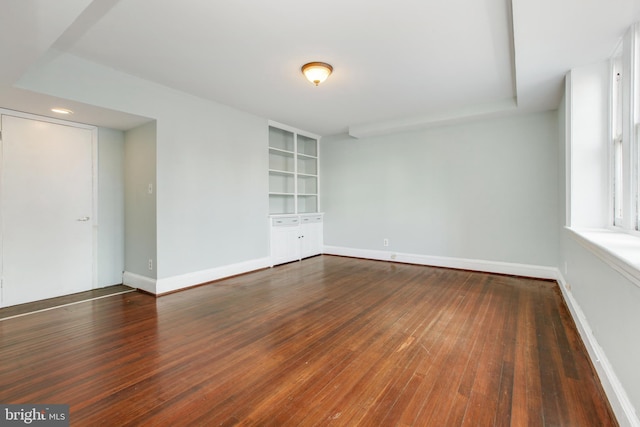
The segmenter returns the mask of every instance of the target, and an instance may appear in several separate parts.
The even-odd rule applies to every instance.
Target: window
[[[624,165],[623,142],[622,129],[622,91],[623,83],[621,47],[612,59],[611,109],[611,138],[613,145],[612,154],[613,182],[613,222],[615,226],[623,226],[624,186],[624,175],[623,171]]]
[[[623,39],[621,44],[611,59],[610,123],[611,160],[610,165],[612,212],[612,225],[631,231],[640,231],[640,150],[638,130],[638,118],[640,99],[638,90],[640,86],[639,69],[640,52],[638,40],[639,27],[637,23],[629,31]]]
[[[640,22],[634,26],[632,31],[633,43],[634,48],[631,62],[633,71],[632,85],[630,89],[631,95],[631,99],[630,103],[632,112],[630,115],[632,123],[631,130],[631,137],[634,143],[633,146],[635,155],[634,158],[635,194],[634,202],[635,220],[635,226],[636,230],[640,231]]]

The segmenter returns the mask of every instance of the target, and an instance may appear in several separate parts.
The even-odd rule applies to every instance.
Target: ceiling
[[[563,77],[569,69],[608,58],[628,26],[640,18],[640,0],[449,0],[440,2],[420,0],[325,0],[316,7],[299,0],[258,1],[163,0],[7,0],[0,18],[0,107],[50,115],[47,108],[57,100],[15,87],[21,76],[49,52],[62,51],[160,84],[321,135],[347,132],[357,137],[513,111],[542,111],[556,108],[561,97]],[[122,129],[129,128],[148,119],[115,112],[105,113],[98,108],[74,103],[74,120]],[[334,73],[317,88],[303,78],[299,67],[310,61],[324,61],[333,65]]]

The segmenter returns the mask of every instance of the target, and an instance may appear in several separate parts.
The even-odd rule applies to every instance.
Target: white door
[[[18,117],[2,115],[1,120],[2,142],[1,182],[2,248],[2,295],[0,306],[8,306],[92,289],[94,276],[93,235],[93,131],[89,129]]]

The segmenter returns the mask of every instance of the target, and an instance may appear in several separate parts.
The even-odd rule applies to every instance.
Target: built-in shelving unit
[[[315,213],[319,212],[318,146],[319,137],[309,134],[305,134],[285,126],[270,124],[269,129],[269,214],[274,215],[284,214]]]
[[[323,243],[323,214],[319,212],[319,137],[284,125],[270,122],[269,131],[269,199],[271,264],[276,265],[297,260],[322,253]]]

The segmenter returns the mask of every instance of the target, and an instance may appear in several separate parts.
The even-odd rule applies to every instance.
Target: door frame
[[[22,112],[0,108],[0,132],[2,132],[2,123],[1,116],[11,116],[19,118],[67,126],[89,130],[91,133],[91,168],[92,192],[91,196],[92,242],[92,266],[91,289],[96,289],[98,274],[97,270],[98,258],[98,211],[98,157],[97,159],[98,130],[97,126],[85,124]],[[3,163],[3,140],[0,136],[0,200],[2,200],[2,196],[1,192],[3,187],[4,172],[1,166]],[[3,286],[2,279],[4,270],[3,261],[2,227],[0,226],[0,287]],[[0,308],[4,307],[3,293],[0,288]],[[4,221],[2,208],[0,204],[0,224]]]

